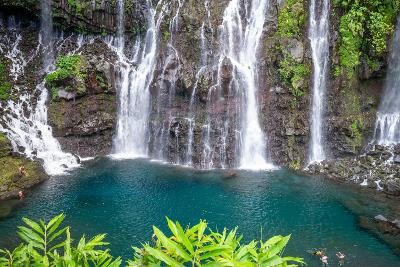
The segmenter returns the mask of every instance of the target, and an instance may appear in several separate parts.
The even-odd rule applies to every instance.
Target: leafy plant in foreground
[[[157,227],[153,227],[155,239],[154,245],[144,244],[143,248],[134,248],[136,252],[133,260],[128,262],[129,266],[135,267],[144,266],[194,266],[296,266],[294,265],[289,265],[289,262],[304,264],[303,259],[291,257],[283,257],[282,254],[291,236],[275,236],[265,242],[261,241],[252,241],[244,246],[240,243],[242,236],[237,236],[237,228],[230,231],[224,229],[222,233],[214,232],[207,227],[207,223],[203,221],[193,227],[189,227],[184,230],[178,222],[175,223],[167,218],[168,226],[173,236],[168,237],[161,231]]]
[[[224,229],[222,233],[215,232],[208,228],[206,222],[201,220],[199,224],[183,229],[178,222],[174,223],[167,218],[168,226],[173,236],[168,236],[160,230],[154,226],[154,239],[151,244],[147,243],[140,248],[134,247],[135,253],[133,260],[128,261],[128,267],[141,266],[172,266],[176,267],[191,266],[266,266],[297,266],[292,263],[304,263],[302,258],[284,257],[282,254],[291,236],[276,236],[266,241],[252,241],[247,244],[241,244],[242,236],[238,236],[236,228],[230,231]],[[89,266],[100,267],[118,267],[122,265],[121,257],[115,258],[109,254],[104,234],[98,235],[87,241],[84,235],[77,243],[72,240],[69,227],[60,227],[65,217],[62,213],[47,223],[43,220],[36,222],[23,217],[25,225],[18,227],[18,236],[24,241],[12,251],[0,248],[0,267],[50,266],[61,267]]]
[[[42,220],[35,222],[27,218],[23,218],[23,222],[27,225],[18,227],[18,235],[24,242],[12,251],[4,249],[0,249],[0,267],[39,266],[90,266],[117,267],[121,265],[122,260],[119,258],[114,259],[109,253],[109,250],[104,248],[108,243],[104,242],[105,234],[98,235],[87,241],[84,235],[75,247],[73,244],[69,227],[59,228],[65,217],[61,214],[52,219],[47,223]]]

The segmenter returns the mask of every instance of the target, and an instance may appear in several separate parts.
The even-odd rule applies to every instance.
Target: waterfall
[[[311,140],[309,160],[311,162],[319,162],[325,159],[326,157],[323,145],[323,124],[324,104],[327,87],[327,77],[329,66],[329,0],[311,0],[310,7],[310,14],[309,37],[311,45],[313,65],[312,101],[311,116]]]
[[[186,164],[188,166],[192,166],[193,162],[192,163],[193,150],[192,146],[193,146],[194,131],[196,120],[195,114],[193,112],[193,106],[195,101],[195,97],[200,80],[202,76],[206,70],[208,66],[208,56],[209,52],[208,43],[205,33],[206,26],[212,32],[211,17],[209,6],[209,0],[205,0],[204,7],[206,12],[207,22],[203,21],[200,31],[200,44],[201,50],[200,63],[200,67],[196,75],[196,79],[191,96],[189,104],[189,114],[190,118],[186,118],[189,124],[189,129],[187,145]]]
[[[43,64],[45,72],[51,72],[54,62],[53,39],[53,25],[51,5],[51,0],[41,0],[40,4],[41,10],[41,28],[40,32],[42,40],[43,48],[44,52],[43,53]]]
[[[158,52],[157,45],[160,24],[163,17],[165,6],[161,8],[160,14],[156,17],[157,11],[151,5],[150,1],[147,1],[149,7],[149,16],[148,27],[142,49],[138,57],[138,61],[136,66],[128,59],[123,55],[122,48],[120,48],[119,58],[122,66],[122,72],[119,93],[119,108],[116,135],[114,139],[114,156],[120,158],[146,157],[148,144],[148,121],[150,109],[150,94],[149,89],[152,81],[157,59]],[[124,10],[119,7],[120,13]],[[161,0],[158,5],[162,4]]]
[[[12,65],[11,72],[13,79],[16,83],[13,88],[13,92],[20,96],[17,100],[9,99],[3,108],[5,113],[2,119],[3,126],[0,126],[0,130],[6,133],[11,141],[14,151],[24,153],[27,157],[32,158],[36,157],[42,159],[44,167],[47,173],[51,175],[56,175],[65,173],[68,169],[79,166],[76,158],[71,154],[62,152],[59,142],[53,137],[51,128],[47,123],[47,106],[48,92],[44,85],[44,81],[40,82],[36,87],[34,93],[27,93],[28,88],[23,84],[19,84],[19,80],[24,72],[24,69],[31,60],[33,60],[39,51],[40,46],[42,47],[43,67],[44,74],[53,68],[54,61],[53,46],[53,31],[50,2],[46,0],[41,1],[42,12],[41,29],[39,39],[39,46],[27,60],[19,48],[19,44],[21,37],[19,26],[13,24],[9,27],[9,31],[15,34],[15,41],[10,52],[6,55],[10,60]],[[35,95],[37,98],[36,106],[32,105],[35,101]]]
[[[400,143],[400,20],[398,17],[391,53],[390,55],[388,72],[385,83],[384,94],[377,115],[374,139],[378,144],[388,146]]]
[[[257,66],[257,52],[261,42],[266,13],[270,4],[268,0],[257,0],[245,1],[245,7],[242,5],[240,0],[231,0],[228,6],[225,10],[223,20],[221,27],[221,37],[222,51],[220,59],[220,67],[225,59],[229,60],[233,68],[231,85],[241,97],[241,105],[239,113],[243,113],[240,124],[240,168],[249,169],[268,169],[274,167],[267,160],[266,149],[266,137],[263,132],[260,125],[258,112],[259,108],[257,100],[257,77],[258,73]],[[241,14],[245,13],[246,18],[242,19]],[[248,8],[249,3],[252,7]]]

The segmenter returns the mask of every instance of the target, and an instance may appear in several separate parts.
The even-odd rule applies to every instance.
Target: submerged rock
[[[386,222],[389,221],[382,215],[378,215],[373,218],[377,221],[381,221]]]

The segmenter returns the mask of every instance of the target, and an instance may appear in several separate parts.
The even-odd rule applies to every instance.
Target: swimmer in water
[[[24,192],[23,191],[19,191],[18,195],[19,195],[20,200],[23,200],[24,198]]]
[[[328,265],[328,256],[324,255],[321,257],[321,260],[325,267],[326,266]]]
[[[341,253],[343,252],[339,252],[335,254],[337,255],[335,256],[337,256],[339,260],[339,264],[342,265],[344,264],[345,254]]]

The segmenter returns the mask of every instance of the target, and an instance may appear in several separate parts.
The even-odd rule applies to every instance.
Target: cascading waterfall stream
[[[59,142],[53,137],[51,128],[47,123],[47,106],[48,92],[44,84],[44,80],[37,85],[35,90],[38,98],[35,108],[31,105],[35,93],[31,94],[25,92],[24,85],[17,85],[12,89],[20,93],[19,99],[15,101],[10,98],[4,108],[7,111],[4,116],[4,127],[0,125],[0,130],[6,133],[10,139],[15,151],[23,153],[28,157],[32,158],[36,157],[42,159],[44,167],[47,173],[51,175],[56,175],[65,173],[68,169],[79,166],[76,158],[71,154],[62,152]],[[52,24],[50,2],[46,0],[41,1],[42,12],[41,29],[39,39],[39,44],[42,48],[43,62],[43,68],[45,74],[53,68],[54,61],[53,42],[53,28]],[[21,38],[17,28],[13,29],[15,33],[15,42],[9,55],[12,63],[12,74],[14,81],[18,81],[19,77],[23,74],[25,67],[29,61],[33,59],[34,55],[27,60],[24,59],[23,53],[19,50],[18,45]],[[22,152],[20,148],[23,148]]]
[[[201,52],[200,63],[200,68],[196,75],[196,79],[191,96],[189,104],[189,116],[190,116],[187,120],[189,125],[189,129],[187,146],[186,161],[186,166],[192,166],[193,162],[192,163],[193,149],[192,147],[193,145],[194,132],[196,120],[195,114],[193,112],[193,106],[195,101],[195,97],[200,80],[208,65],[208,53],[209,55],[208,46],[208,42],[205,35],[205,30],[207,26],[212,32],[211,20],[210,18],[211,16],[209,8],[209,0],[205,0],[204,6],[206,13],[207,17],[207,21],[202,23],[200,37]]]
[[[262,37],[266,13],[270,4],[269,0],[259,0],[245,1],[244,5],[252,5],[249,8],[242,6],[240,0],[231,0],[228,6],[225,10],[221,30],[221,35],[222,51],[220,59],[220,66],[222,66],[222,62],[227,58],[233,66],[231,85],[236,87],[235,89],[242,99],[242,105],[241,109],[244,114],[241,119],[240,132],[240,160],[239,167],[245,169],[269,169],[274,167],[267,160],[266,149],[266,137],[261,128],[259,120],[257,97],[257,77],[258,73],[257,66],[257,53]],[[246,17],[243,21],[241,15],[244,11]]]
[[[149,15],[148,28],[142,49],[136,66],[131,65],[123,54],[123,48],[120,48],[119,58],[122,66],[122,71],[119,94],[119,109],[116,136],[114,140],[114,156],[118,158],[126,158],[147,157],[148,131],[148,121],[150,109],[150,95],[149,88],[152,81],[158,54],[157,44],[160,24],[164,14],[165,5],[161,1],[157,4],[162,6],[158,16],[156,10],[151,5],[150,1],[148,1],[149,9]],[[124,8],[119,8],[121,14]],[[119,41],[120,45],[124,43]],[[120,17],[124,15],[119,14]]]
[[[329,0],[311,0],[310,7],[310,14],[309,37],[311,45],[313,65],[312,101],[311,116],[311,139],[309,161],[310,163],[323,161],[326,157],[324,149],[323,128],[323,124],[324,104],[327,87],[327,77],[329,66]]]
[[[377,114],[374,138],[375,142],[381,145],[389,146],[400,143],[400,18],[398,18],[395,34],[394,36],[392,50],[390,55],[388,72],[385,83],[384,95]]]

